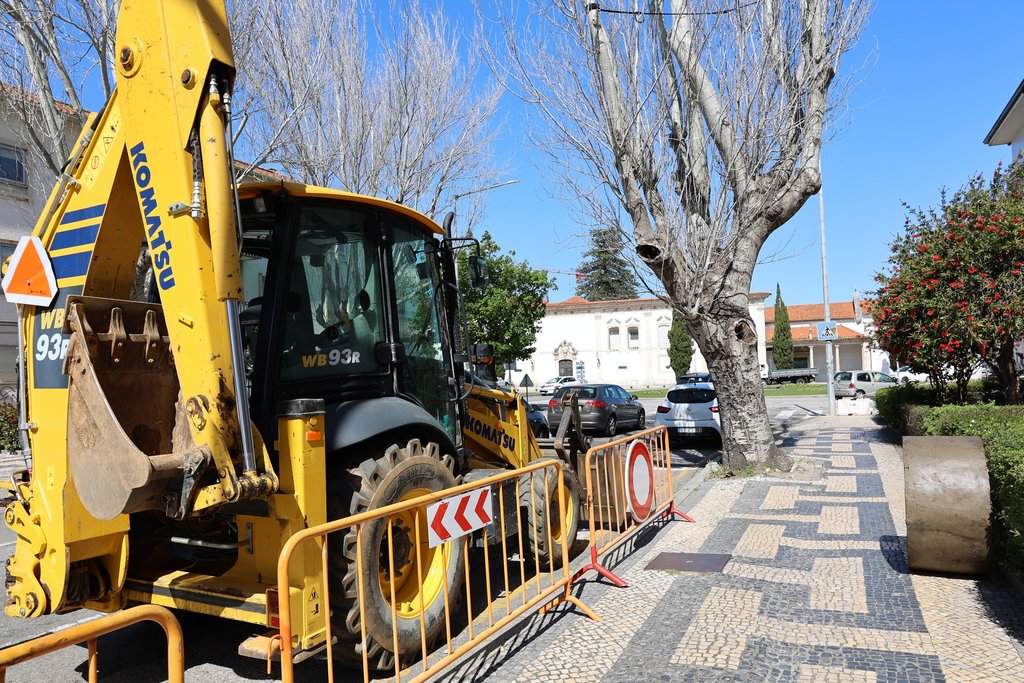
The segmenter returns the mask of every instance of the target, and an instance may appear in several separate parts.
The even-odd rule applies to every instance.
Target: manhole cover
[[[650,562],[644,569],[649,570],[668,570],[698,572],[721,572],[731,558],[730,554],[675,553],[661,553]]]

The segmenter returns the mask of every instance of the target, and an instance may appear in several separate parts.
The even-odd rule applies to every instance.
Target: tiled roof
[[[568,307],[591,303],[586,299],[578,295],[564,301],[558,302],[552,302],[548,303],[548,307]]]
[[[22,100],[36,107],[39,106],[40,99],[38,95],[15,85],[0,82],[0,94],[10,97],[16,100]],[[68,103],[56,99],[54,102],[56,109],[66,116],[75,116],[79,113]],[[89,113],[83,111],[82,114],[85,115]]]
[[[816,327],[810,326],[791,327],[793,342],[817,341],[817,331]],[[865,335],[845,325],[839,324],[838,329],[839,340],[847,340],[864,339]],[[774,329],[766,329],[766,344],[770,345],[773,340]]]
[[[599,306],[603,307],[619,305],[628,306],[632,304],[655,304],[668,306],[668,303],[663,300],[656,297],[616,300],[590,301],[578,295],[570,298],[564,301],[556,302],[550,302],[546,305],[548,309],[562,310],[590,306]],[[756,303],[763,300],[763,298],[770,295],[768,292],[750,292],[748,296]]]
[[[824,304],[797,304],[786,306],[791,323],[800,322],[815,322],[824,320]],[[830,302],[830,318],[834,320],[855,319],[853,301],[843,301],[841,302]],[[774,306],[765,306],[765,324],[774,324]],[[861,310],[863,315],[870,315],[871,306],[869,301],[861,300]]]
[[[257,166],[250,169],[242,182],[263,182],[272,181],[294,182],[292,179],[276,170]],[[249,167],[249,162],[236,159],[235,164],[236,171],[243,171]]]

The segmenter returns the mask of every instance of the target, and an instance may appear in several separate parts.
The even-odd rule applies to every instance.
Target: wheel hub
[[[399,519],[392,523],[392,544],[395,578],[400,578],[404,576],[406,568],[412,563],[413,555],[412,529],[406,524],[405,520]],[[391,565],[389,559],[389,552],[386,535],[381,544],[379,563],[381,573],[389,582],[391,578]]]

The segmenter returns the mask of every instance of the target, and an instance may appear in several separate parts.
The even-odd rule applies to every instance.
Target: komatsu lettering
[[[175,284],[171,260],[172,242],[166,238],[162,228],[160,216],[155,214],[158,204],[155,195],[155,188],[150,188],[151,172],[147,164],[148,160],[144,148],[144,143],[140,142],[129,150],[141,207],[145,218],[156,279],[161,289],[166,290],[172,288]]]
[[[477,418],[471,417],[468,423],[468,429],[484,440],[492,442],[500,448],[515,450],[515,438],[503,431],[500,427],[494,428],[485,424]]]

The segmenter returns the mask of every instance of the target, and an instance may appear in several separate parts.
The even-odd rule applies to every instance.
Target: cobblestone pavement
[[[604,619],[599,624],[565,608],[524,621],[516,630],[506,632],[446,676],[445,680],[532,681],[786,681],[838,683],[888,681],[1024,681],[1022,599],[1004,580],[912,575],[907,572],[901,451],[869,417],[821,418],[800,422],[801,432],[786,435],[779,443],[799,461],[794,471],[783,476],[708,480],[681,504],[696,523],[671,522],[609,564],[631,587],[620,589],[598,580],[586,581],[576,593]],[[645,565],[663,552],[731,554],[732,558],[721,572],[705,573],[646,570]]]

